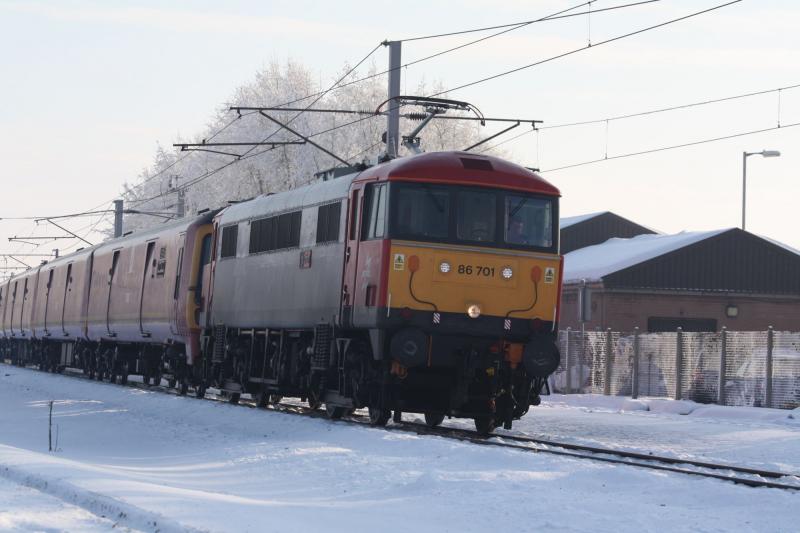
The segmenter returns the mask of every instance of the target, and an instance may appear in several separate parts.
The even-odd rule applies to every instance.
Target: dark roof
[[[606,211],[584,215],[562,218],[560,222],[561,253],[565,254],[581,248],[602,243],[611,238],[627,238],[645,234],[653,234],[658,232],[611,212]]]
[[[577,250],[565,256],[564,279],[571,282],[580,279],[602,280],[605,288],[686,290],[795,295],[800,297],[800,254],[785,246],[736,228],[714,231],[683,233],[672,235],[643,235],[628,239],[614,239],[602,244]]]

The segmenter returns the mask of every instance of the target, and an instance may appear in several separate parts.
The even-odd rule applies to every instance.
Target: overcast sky
[[[198,133],[218,106],[269,61],[296,60],[317,74],[324,85],[346,64],[358,62],[377,42],[533,19],[581,3],[568,1],[464,0],[457,2],[339,2],[283,1],[174,2],[0,1],[0,149],[3,192],[0,201],[0,217],[48,216],[85,210],[109,202],[151,162],[158,142],[167,147],[179,137]],[[664,232],[732,227],[741,224],[742,151],[781,150],[781,158],[749,157],[747,229],[800,249],[797,215],[800,192],[800,125],[800,88],[670,112],[527,134],[504,145],[517,163],[538,167],[562,192],[563,216],[609,210]],[[746,0],[716,11],[584,51],[449,94],[477,105],[486,115],[542,119],[543,127],[610,117],[800,84],[800,6],[796,0]],[[642,6],[532,25],[403,70],[403,87],[414,88],[422,79],[453,87],[723,3],[719,0],[665,0]],[[5,220],[0,221],[0,252],[33,251],[31,246],[7,242],[10,236],[60,234],[55,228]],[[482,36],[473,34],[404,43],[404,63]],[[779,126],[784,128],[722,141],[557,170],[567,165]],[[383,47],[370,58],[381,69],[389,59]],[[628,3],[634,0],[597,0],[592,9]],[[72,230],[85,230],[91,218],[66,222]],[[48,252],[56,245],[50,242],[36,251]],[[487,135],[500,128],[487,126]]]

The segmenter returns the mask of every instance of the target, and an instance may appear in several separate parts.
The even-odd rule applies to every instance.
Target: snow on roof
[[[800,251],[786,244],[763,235],[758,235],[758,237],[768,241],[773,244],[795,254],[800,255]]]
[[[590,219],[603,214],[608,213],[608,211],[600,211],[602,212],[597,212],[569,217],[564,217],[560,218],[560,228],[563,229],[570,226]]]
[[[564,282],[575,281],[583,279],[596,281],[607,275],[701,241],[730,230],[731,227],[719,230],[692,232],[683,232],[671,235],[651,234],[645,234],[626,239],[620,238],[612,238],[604,243],[579,249],[564,255]]]

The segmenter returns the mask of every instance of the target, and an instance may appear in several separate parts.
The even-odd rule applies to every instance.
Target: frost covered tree
[[[183,152],[158,147],[151,165],[142,170],[134,184],[126,184],[123,196],[126,208],[145,213],[176,213],[179,187],[185,191],[185,214],[191,215],[202,209],[222,207],[228,203],[267,193],[276,193],[312,182],[315,173],[339,165],[338,161],[309,144],[268,147],[263,146],[220,148],[220,151],[242,154],[241,158],[206,152]],[[242,113],[241,118],[228,110],[229,106],[274,106],[293,102],[292,107],[307,107],[316,99],[304,97],[326,90],[313,81],[310,71],[297,62],[289,61],[284,64],[274,63],[257,72],[252,81],[235,89],[229,104],[216,110],[204,130],[191,138],[176,141],[189,143],[210,142],[289,141],[297,138],[256,113]],[[354,115],[281,111],[272,115],[351,163],[374,160],[386,149],[380,137],[385,130],[385,117],[366,117]],[[367,73],[369,79],[347,85],[361,76],[356,72],[349,73],[340,84],[345,86],[329,92],[316,102],[313,107],[374,111],[386,98],[386,75],[377,75],[374,63]],[[481,136],[477,122],[446,120],[435,120],[425,129],[421,147],[427,151],[459,149],[476,142]],[[124,222],[126,231],[143,229],[164,222],[163,218],[142,214],[128,214]],[[439,85],[430,91],[421,83],[417,95],[440,92]],[[403,119],[400,132],[409,132],[416,123]],[[346,64],[335,79],[342,78],[351,68]]]

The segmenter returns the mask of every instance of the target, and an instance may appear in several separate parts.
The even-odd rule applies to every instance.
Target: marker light
[[[502,269],[501,274],[504,279],[511,279],[513,276],[513,272],[512,268],[507,266]]]
[[[440,272],[447,274],[451,269],[451,265],[446,261],[442,261],[439,266]]]
[[[468,307],[467,312],[468,316],[473,319],[478,318],[481,314],[481,310],[480,306],[476,304],[473,304]]]

